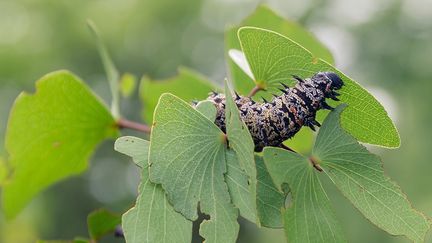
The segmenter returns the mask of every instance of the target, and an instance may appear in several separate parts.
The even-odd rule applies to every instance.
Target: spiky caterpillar
[[[310,78],[302,79],[297,76],[293,76],[297,83],[293,88],[289,87],[283,84],[282,95],[274,97],[270,102],[258,103],[247,97],[236,94],[235,101],[240,112],[240,116],[248,128],[255,144],[255,151],[261,151],[266,146],[281,146],[284,141],[292,137],[299,131],[302,126],[307,126],[315,131],[315,126],[321,126],[315,119],[317,111],[321,109],[334,109],[326,103],[326,98],[330,98],[334,100],[339,100],[336,96],[340,95],[334,91],[340,89],[344,84],[340,77],[336,74],[332,72],[319,72]],[[213,92],[207,99],[213,102],[217,109],[215,124],[225,132],[225,95]]]

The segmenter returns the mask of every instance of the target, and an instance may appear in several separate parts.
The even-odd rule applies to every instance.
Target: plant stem
[[[124,129],[125,128],[134,130],[150,134],[151,132],[151,127],[147,126],[147,125],[132,121],[125,119],[121,118],[117,121],[117,125],[120,129]]]
[[[119,106],[120,101],[119,92],[119,73],[115,66],[114,62],[113,62],[103,41],[96,26],[93,21],[89,20],[88,19],[87,23],[95,39],[99,54],[100,54],[101,60],[106,73],[110,88],[112,97],[111,106],[111,112],[113,116],[117,119],[121,116]]]

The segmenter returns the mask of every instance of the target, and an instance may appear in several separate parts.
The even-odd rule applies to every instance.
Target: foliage
[[[324,60],[314,57],[308,50],[289,39],[277,33],[262,29],[256,28],[244,27],[239,30],[238,35],[244,52],[255,78],[255,82],[261,85],[266,89],[272,90],[279,86],[279,82],[286,82],[288,77],[295,74],[301,77],[308,77],[320,71],[325,70],[332,71],[338,74],[344,80],[345,86],[341,91],[340,101],[349,105],[342,117],[342,124],[346,130],[356,137],[359,141],[389,147],[398,147],[400,143],[399,135],[393,123],[382,106],[376,99],[357,83],[333,67]]]
[[[93,212],[88,216],[87,221],[88,228],[90,237],[95,241],[99,240],[102,236],[106,235],[109,233],[113,232],[116,228],[121,222],[121,218],[120,215],[115,214],[105,209],[100,209]]]
[[[77,238],[78,239],[70,240],[40,240],[36,242],[38,243],[90,243],[89,240],[85,239]]]
[[[23,93],[16,100],[10,115],[6,139],[6,148],[9,154],[9,163],[13,170],[13,174],[4,187],[2,196],[3,202],[3,208],[7,216],[12,217],[18,213],[33,196],[50,185],[66,177],[80,173],[87,168],[87,160],[102,140],[116,136],[117,132],[114,119],[106,108],[84,83],[71,73],[64,71],[60,71],[49,74],[37,81],[36,93],[32,95]]]
[[[102,208],[94,211],[89,214],[87,218],[87,226],[90,239],[85,238],[81,237],[77,237],[72,240],[42,240],[36,242],[38,243],[95,243],[99,241],[103,237],[117,230],[117,228],[121,222],[121,216],[106,209]]]
[[[0,187],[3,184],[7,177],[8,171],[5,161],[0,157]]]
[[[243,26],[252,26],[271,30],[280,33],[296,42],[300,44],[309,51],[316,57],[322,58],[331,64],[335,63],[334,62],[332,55],[328,49],[311,33],[297,23],[286,19],[278,15],[271,9],[264,5],[260,5],[252,14],[242,21],[240,25],[229,29],[225,34],[225,40],[226,46],[225,50],[231,54],[235,51],[242,54],[239,58],[246,59],[244,53],[238,51],[242,48],[238,38],[238,30]],[[261,80],[256,80],[246,60],[240,63],[237,62],[232,58],[227,60],[231,78],[235,85],[236,90],[242,94],[247,94],[256,84],[260,85]],[[300,152],[308,152],[312,146],[312,132],[308,129],[301,129],[301,132],[297,134],[294,138],[286,142],[288,146]],[[257,92],[256,97],[263,97],[267,99],[271,99],[273,93],[279,93],[279,90],[272,90],[270,86],[270,92]],[[251,74],[247,75],[244,69],[248,70]],[[287,76],[284,80],[289,80],[291,76]]]
[[[169,204],[165,194],[161,186],[150,182],[148,170],[148,160],[149,142],[135,137],[120,137],[115,144],[115,149],[120,152],[132,157],[134,162],[141,168],[142,172],[141,182],[139,186],[139,194],[137,198],[135,206],[123,215],[122,224],[124,231],[126,242],[137,243],[154,242],[159,240],[159,242],[191,242],[191,235],[192,223],[183,217],[178,213],[174,211],[173,207]]]
[[[339,117],[342,107],[340,107],[327,117],[326,122],[320,130],[316,142],[312,155],[314,159],[320,162],[329,178],[351,203],[368,219],[382,229],[393,235],[404,235],[416,242],[421,242],[429,229],[431,222],[423,215],[413,209],[406,197],[395,183],[385,176],[380,158],[370,152],[342,129],[339,124]]]
[[[338,73],[345,82],[340,98],[342,103],[332,112],[318,114],[324,122],[314,145],[312,132],[303,129],[289,144],[297,151],[306,154],[312,150],[310,157],[278,148],[266,147],[261,155],[254,153],[254,143],[247,128],[240,118],[229,82],[225,81],[226,106],[225,110],[226,132],[221,131],[214,123],[216,110],[210,101],[200,101],[193,107],[189,102],[203,100],[211,90],[222,90],[208,79],[192,70],[181,68],[177,77],[156,81],[144,76],[140,86],[140,97],[144,105],[143,116],[145,121],[151,125],[150,141],[130,136],[120,137],[115,144],[115,150],[131,157],[141,171],[141,180],[135,205],[121,217],[121,222],[127,242],[191,242],[192,222],[203,216],[199,232],[206,242],[236,242],[239,230],[238,216],[242,216],[259,227],[283,228],[289,242],[346,242],[348,238],[337,220],[321,180],[327,176],[349,201],[373,224],[393,235],[403,235],[416,242],[422,242],[432,222],[413,208],[397,185],[384,175],[380,159],[365,149],[358,141],[396,149],[401,143],[395,126],[380,103],[364,88],[331,65],[333,59],[329,50],[300,25],[282,18],[267,8],[261,6],[239,26],[226,32],[226,48],[233,60],[228,61],[233,83],[238,91],[246,94],[254,87],[261,88],[260,95],[266,96],[275,91],[279,82],[291,85],[290,76],[294,74],[306,78],[319,71],[332,71]],[[66,177],[80,173],[88,166],[86,162],[98,144],[107,139],[117,137],[122,118],[120,114],[120,95],[130,97],[135,88],[136,78],[128,74],[120,76],[93,23],[89,22],[107,74],[112,96],[111,111],[75,76],[65,71],[49,74],[37,82],[35,95],[22,94],[18,97],[11,111],[6,138],[6,146],[9,156],[7,163],[0,162],[0,182],[5,181],[3,189],[3,207],[7,216],[13,217],[39,192]],[[105,210],[100,210],[89,214],[88,223],[90,239],[81,242],[95,242],[120,224],[120,217]]]
[[[124,73],[120,79],[120,86],[119,88],[121,93],[123,97],[127,98],[131,96],[133,93],[136,87],[136,81],[137,83],[136,77],[132,74],[128,73]]]
[[[225,91],[226,97],[225,118],[227,139],[229,142],[229,146],[235,153],[235,157],[239,166],[237,168],[245,172],[246,176],[244,176],[247,182],[246,186],[248,189],[249,197],[242,198],[242,201],[249,201],[248,209],[250,217],[245,217],[255,221],[256,221],[259,226],[259,220],[256,219],[256,200],[257,196],[256,192],[257,182],[257,172],[254,157],[254,143],[247,127],[240,118],[240,115],[237,106],[234,101],[233,98],[234,93],[229,89],[227,80],[225,83]],[[239,208],[241,213],[245,211],[244,207],[240,207],[236,204],[236,200],[233,200],[234,204]],[[227,173],[228,177],[229,173]]]
[[[111,106],[111,112],[115,119],[120,118],[119,97],[119,73],[110,57],[106,48],[101,38],[98,30],[95,24],[89,19],[88,25],[92,33],[93,33],[98,50],[104,67],[110,87],[112,99]]]
[[[185,100],[201,100],[207,97],[209,92],[216,89],[215,85],[211,83],[208,79],[194,71],[181,67],[178,71],[178,75],[172,78],[165,80],[152,80],[146,76],[141,80],[140,93],[144,107],[143,114],[143,118],[147,123],[151,123],[153,119],[153,113],[160,96],[162,94],[167,92],[172,93]]]
[[[227,187],[224,181],[224,176],[226,172],[225,155],[226,137],[215,124],[185,102],[170,94],[163,94],[155,111],[150,143],[149,162],[151,163],[150,172],[150,180],[155,183],[161,184],[167,194],[168,198],[174,209],[190,220],[196,220],[198,216],[197,208],[199,203],[201,212],[210,216],[210,220],[205,220],[200,227],[200,234],[209,242],[231,242],[235,241],[239,226],[236,220],[238,212],[231,203]]]
[[[237,34],[240,27],[245,26],[251,26],[271,30],[279,33],[291,39],[297,43],[301,43],[301,45],[307,49],[315,56],[323,59],[332,64],[334,61],[332,55],[328,49],[308,31],[297,23],[283,18],[279,16],[272,10],[264,5],[260,5],[252,14],[242,21],[240,25],[227,30],[225,35],[226,51],[234,49],[240,50],[241,46],[238,40]],[[241,68],[232,60],[228,60],[229,70],[233,81],[239,93],[246,94],[254,87],[254,80],[247,76]],[[264,93],[259,91],[259,95],[267,95]],[[291,76],[286,76],[285,79],[289,78]],[[260,82],[265,80],[256,80]]]
[[[336,186],[364,216],[379,227],[394,235],[404,235],[416,242],[423,241],[431,223],[427,218],[413,209],[400,189],[384,175],[379,157],[370,153],[351,136],[340,127],[340,116],[345,105],[341,105],[328,115],[322,127],[319,132],[313,152],[310,158],[284,150],[270,147],[264,150],[264,160],[277,186],[287,182],[291,189],[293,201],[284,214],[285,230],[289,241],[297,242],[307,235],[307,242],[345,242],[339,223],[337,223],[329,205],[330,202],[312,164],[318,163]]]

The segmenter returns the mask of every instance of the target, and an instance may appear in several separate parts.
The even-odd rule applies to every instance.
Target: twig
[[[117,122],[117,126],[122,129],[125,128],[134,130],[146,133],[151,133],[151,127],[147,126],[147,125],[136,122],[130,121],[126,119],[120,118]]]
[[[250,91],[250,93],[248,95],[249,98],[253,96],[258,92],[262,90],[264,90],[261,86],[257,85]]]

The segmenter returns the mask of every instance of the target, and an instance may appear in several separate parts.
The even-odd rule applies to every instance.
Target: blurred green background
[[[86,19],[91,19],[97,24],[119,70],[140,76],[146,74],[153,78],[166,78],[176,74],[179,65],[190,67],[219,82],[227,76],[224,49],[224,31],[226,27],[234,25],[254,10],[259,3],[266,3],[281,15],[304,25],[329,47],[335,56],[336,66],[359,82],[376,96],[383,104],[398,127],[403,145],[395,151],[371,147],[372,151],[381,155],[387,174],[397,181],[414,206],[428,216],[432,217],[432,197],[431,182],[432,160],[428,153],[432,145],[432,130],[428,126],[432,116],[431,103],[432,73],[432,3],[428,0],[310,0],[306,1],[280,0],[259,1],[255,0],[143,0],[96,0],[92,1],[76,0],[0,0],[0,157],[7,158],[3,140],[9,110],[15,98],[23,90],[34,91],[34,81],[49,72],[60,69],[68,69],[80,76],[107,102],[110,98],[105,76],[94,41],[86,25]],[[123,212],[133,204],[139,179],[137,168],[125,157],[113,151],[113,142],[105,142],[93,156],[90,168],[85,174],[63,181],[41,194],[14,221],[6,222],[0,214],[0,242],[9,243],[33,242],[37,239],[70,239],[76,236],[87,236],[86,217],[91,210],[104,206],[119,213]],[[337,214],[351,242],[409,242],[403,238],[390,236],[369,223],[332,187],[327,188]],[[283,233],[279,230],[256,229],[252,224],[242,221],[239,242],[284,242]],[[137,93],[122,104],[123,115],[133,120],[139,120],[141,107]],[[101,242],[123,242],[118,239],[108,237]],[[432,242],[430,232],[427,241]]]

